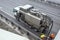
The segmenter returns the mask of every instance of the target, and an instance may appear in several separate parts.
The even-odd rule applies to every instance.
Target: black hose
[[[53,20],[52,23],[50,26],[51,26],[48,32],[47,37],[48,38],[53,26]]]

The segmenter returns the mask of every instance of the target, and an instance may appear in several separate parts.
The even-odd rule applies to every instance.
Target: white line
[[[5,12],[7,11],[1,10],[2,12],[6,13],[10,16],[14,18],[15,18],[15,17],[11,15],[12,14]]]

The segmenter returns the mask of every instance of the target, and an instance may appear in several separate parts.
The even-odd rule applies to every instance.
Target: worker
[[[53,40],[55,38],[55,34],[52,33],[50,36]]]
[[[53,33],[49,35],[48,40],[53,40],[55,37],[55,33],[54,35]]]
[[[40,37],[42,40],[44,40],[45,36],[46,38],[45,34],[41,34]]]
[[[52,35],[51,33],[49,37],[53,39],[55,38],[55,34],[53,32]]]
[[[40,38],[43,40],[53,40],[55,38],[55,34],[51,33],[53,34],[50,34],[48,38],[43,34],[40,35]]]

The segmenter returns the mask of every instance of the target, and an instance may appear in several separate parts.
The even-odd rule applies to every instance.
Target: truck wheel
[[[18,27],[19,30],[22,28]]]
[[[31,29],[34,29],[33,25],[32,27],[31,25]]]
[[[37,29],[35,29],[35,32],[39,32],[39,30]]]
[[[27,34],[28,35],[29,35],[28,31]]]
[[[19,21],[20,21],[18,17],[15,18]]]

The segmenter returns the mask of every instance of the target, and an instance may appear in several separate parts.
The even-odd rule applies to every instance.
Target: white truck
[[[14,15],[19,22],[20,20],[20,19],[24,21],[26,23],[32,27],[30,28],[34,28],[38,30],[38,31],[42,31],[48,28],[49,28],[50,24],[51,26],[51,21],[52,21],[50,17],[49,17],[44,13],[38,11],[38,9],[35,9],[33,6],[29,5],[25,5],[23,6],[19,6],[13,9],[13,12],[16,14]]]

